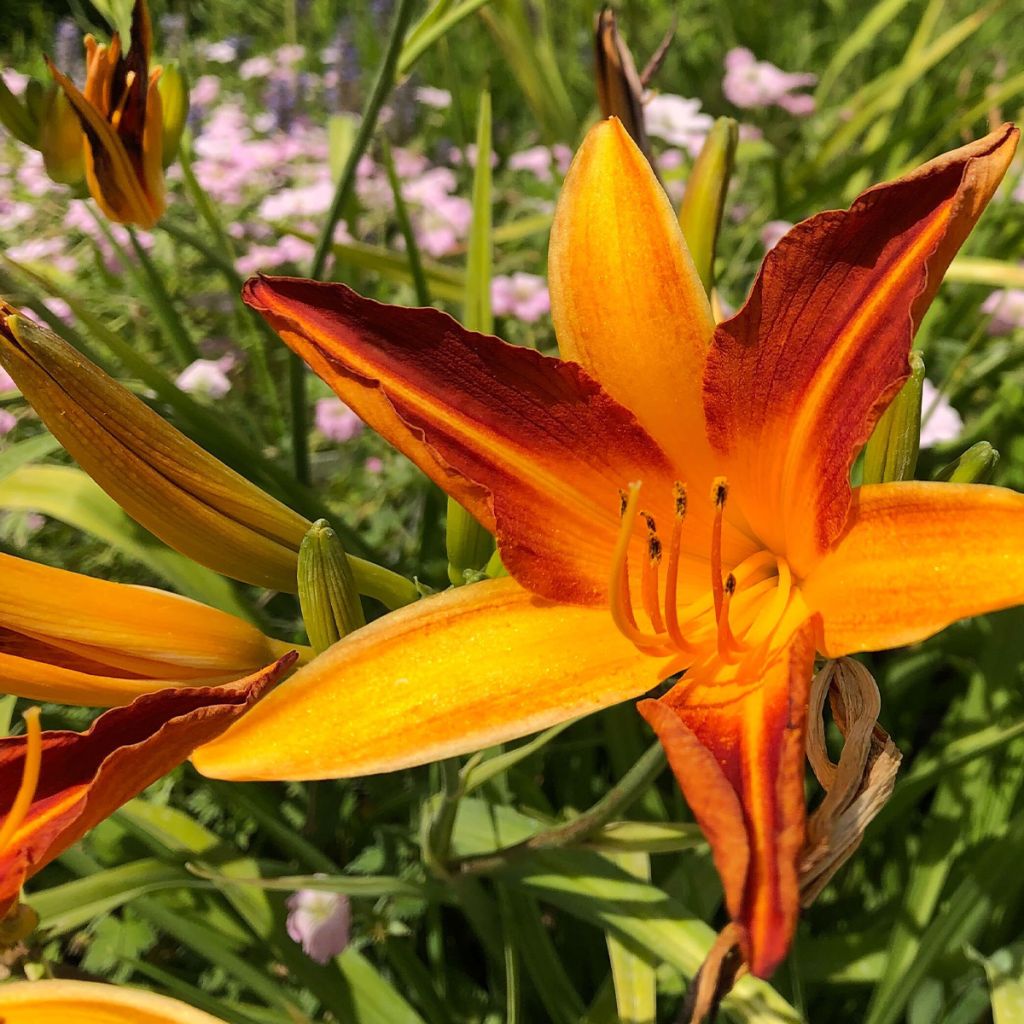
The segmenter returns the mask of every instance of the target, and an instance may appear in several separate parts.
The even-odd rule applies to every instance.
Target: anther
[[[724,582],[721,611],[718,621],[717,643],[719,656],[724,660],[729,661],[733,660],[733,656],[742,651],[742,647],[736,640],[729,622],[729,610],[731,602],[736,590],[736,578],[730,572]]]
[[[687,509],[687,493],[685,485],[677,481],[674,485],[675,514],[677,518],[681,520],[685,517]]]
[[[625,517],[628,506],[629,497],[626,491],[620,488],[618,492],[620,500],[620,518]]]
[[[26,729],[26,743],[21,783],[0,830],[0,857],[4,854],[10,842],[23,823],[31,807],[39,782],[42,754],[42,735],[39,720],[40,712],[38,708],[29,708],[24,714]]]
[[[665,629],[660,607],[659,571],[662,554],[662,543],[657,534],[655,518],[650,514],[641,510],[638,514],[644,519],[648,533],[648,558],[642,567],[642,597],[645,611],[655,633],[663,633]]]

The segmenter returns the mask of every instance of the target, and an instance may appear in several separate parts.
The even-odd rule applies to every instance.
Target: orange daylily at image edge
[[[236,779],[308,779],[384,772],[486,747],[643,693],[668,676],[683,674],[665,697],[640,703],[709,842],[750,971],[768,977],[786,954],[798,915],[797,858],[804,836],[803,745],[808,687],[816,651],[830,657],[917,642],[960,618],[1024,602],[1024,496],[996,487],[911,482],[850,488],[850,468],[879,416],[907,378],[910,343],[946,268],[993,194],[1014,152],[1018,132],[1010,125],[861,195],[848,210],[823,213],[798,224],[767,256],[744,308],[717,328],[665,193],[619,123],[612,118],[591,129],[567,176],[552,230],[549,265],[552,312],[562,360],[467,331],[442,312],[373,303],[340,285],[266,276],[247,282],[244,298],[355,411],[495,533],[510,577],[459,588],[388,615],[342,640],[291,678],[219,739],[196,752],[194,764],[209,776]]]
[[[85,171],[88,190],[106,217],[115,222],[151,229],[159,220],[165,210],[165,188],[163,170],[163,117],[161,97],[156,85],[161,72],[149,66],[152,44],[151,22],[145,0],[136,0],[132,15],[128,52],[122,53],[122,40],[116,32],[108,46],[100,45],[91,35],[86,37],[86,82],[82,91],[68,77],[48,61],[49,70],[77,116],[84,135]]]

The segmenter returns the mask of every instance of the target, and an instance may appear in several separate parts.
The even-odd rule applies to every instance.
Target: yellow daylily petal
[[[688,483],[704,488],[698,474],[706,470],[707,448],[701,399],[705,353],[714,329],[710,307],[669,200],[645,158],[617,119],[612,118],[592,128],[571,165],[556,211],[549,250],[549,284],[553,319],[562,357],[578,361],[618,401],[631,410],[677,466],[686,469]]]
[[[91,982],[64,980],[43,980],[32,982],[17,982],[0,986],[0,1023],[5,1024],[225,1024],[222,1020],[174,999],[147,991]]]
[[[889,648],[923,640],[958,619],[1024,603],[1024,495],[999,487],[939,483],[901,482],[862,487],[854,491],[849,530],[806,579],[801,588],[808,607],[821,613],[824,625],[823,652],[832,658],[856,652]]]
[[[292,648],[267,637],[252,625],[236,617],[187,598],[153,589],[106,581],[0,554],[0,664],[0,691],[32,699],[98,706],[127,704],[141,693],[177,686],[212,685],[245,676]]]
[[[508,577],[452,590],[389,615],[346,637],[297,673],[218,740],[197,750],[192,761],[199,771],[213,778],[295,780],[358,776],[395,770],[490,746],[599,709],[643,692],[659,682],[658,663],[641,654],[612,628],[607,610],[552,603],[534,596]]]

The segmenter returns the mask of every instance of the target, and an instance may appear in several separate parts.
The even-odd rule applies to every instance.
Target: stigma
[[[617,629],[643,653],[672,659],[672,673],[699,663],[736,665],[761,651],[771,640],[783,618],[793,592],[791,571],[785,560],[766,550],[759,550],[728,570],[723,566],[722,547],[723,524],[729,493],[728,480],[718,476],[712,483],[710,498],[712,513],[707,568],[708,576],[687,582],[691,595],[696,583],[700,596],[681,607],[682,545],[689,500],[686,487],[677,481],[673,490],[674,516],[665,542],[653,515],[640,508],[641,483],[633,483],[621,494],[621,524],[613,559],[610,583],[610,610]],[[630,560],[639,547],[633,543],[640,519],[646,528],[646,542],[640,564],[639,601],[634,596]]]

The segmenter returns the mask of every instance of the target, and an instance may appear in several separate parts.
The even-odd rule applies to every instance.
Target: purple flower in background
[[[990,293],[982,304],[981,311],[991,316],[988,326],[989,333],[995,335],[1007,334],[1024,327],[1024,289],[1004,289]]]
[[[315,405],[315,413],[314,420],[316,428],[326,439],[338,443],[348,442],[358,435],[364,429],[364,424],[358,415],[339,399],[334,397],[318,399]]]
[[[761,230],[760,234],[760,238],[766,252],[774,248],[785,234],[786,234],[794,227],[793,223],[783,220],[773,220],[765,224]]]
[[[744,109],[761,108],[776,105],[796,116],[806,116],[814,111],[814,100],[812,96],[794,91],[816,84],[817,76],[807,73],[787,73],[767,61],[758,61],[748,48],[732,48],[725,56],[726,73],[723,82],[723,91],[727,99],[735,105]]]
[[[306,54],[306,48],[300,44],[286,44],[281,46],[276,50],[274,55],[280,64],[289,65],[293,65],[302,61]]]
[[[329,960],[343,952],[349,942],[351,926],[351,910],[348,897],[341,894],[305,889],[292,894],[287,901],[289,912],[286,924],[287,931],[292,940],[300,944],[308,957],[320,964],[326,964]]]
[[[0,438],[11,432],[17,426],[17,419],[14,414],[4,409],[0,409]]]
[[[963,423],[959,414],[926,377],[923,381],[922,398],[922,425],[920,445],[924,448],[956,440],[962,432]]]
[[[227,373],[234,367],[235,359],[231,354],[216,360],[198,358],[177,376],[175,383],[179,389],[188,393],[200,395],[213,399],[219,399],[231,390],[232,385]]]
[[[647,133],[672,145],[682,147],[692,156],[697,156],[714,121],[712,116],[700,111],[700,101],[670,94],[655,94],[645,103],[644,117]]]
[[[426,106],[440,110],[446,109],[450,106],[452,98],[451,93],[447,90],[430,86],[421,86],[416,89],[416,97],[419,102]]]
[[[510,276],[500,275],[492,279],[491,294],[493,313],[502,316],[514,316],[527,323],[533,323],[550,311],[550,299],[548,290],[544,277],[522,272],[517,272]]]

